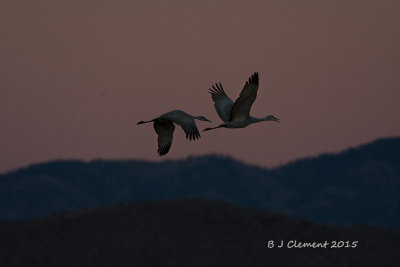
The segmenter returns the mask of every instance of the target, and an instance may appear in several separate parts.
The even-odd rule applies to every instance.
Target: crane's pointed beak
[[[278,123],[280,123],[280,119],[276,118],[273,120],[276,121]]]

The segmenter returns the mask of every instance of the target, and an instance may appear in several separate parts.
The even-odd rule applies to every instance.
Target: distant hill
[[[120,202],[131,202],[189,197],[214,199],[234,204],[253,207],[281,212],[316,222],[338,225],[349,225],[364,223],[400,230],[400,138],[386,138],[336,154],[326,154],[313,158],[299,160],[278,168],[268,169],[247,165],[227,157],[211,155],[176,161],[153,162],[133,160],[119,161],[106,161],[100,160],[88,162],[76,161],[57,161],[29,166],[0,176],[0,218],[9,219],[29,218],[69,210],[82,209],[113,204]]]
[[[127,204],[50,216],[8,225],[0,229],[0,266],[172,266],[353,266],[397,266],[400,261],[398,250],[400,246],[400,236],[391,231],[372,227],[362,226],[347,228],[320,225],[292,217],[251,208],[237,207],[213,201],[189,199],[180,199],[145,203]],[[316,248],[293,248],[294,241],[306,243],[311,246],[313,242],[320,243]],[[267,248],[270,240],[274,240],[275,248]],[[277,248],[282,240],[285,245],[281,248]]]

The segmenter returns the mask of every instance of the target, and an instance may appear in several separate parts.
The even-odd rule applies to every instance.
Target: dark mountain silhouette
[[[192,266],[373,266],[397,266],[400,261],[398,250],[400,246],[400,236],[394,232],[373,227],[360,225],[356,227],[346,228],[320,225],[285,215],[250,208],[238,207],[214,201],[193,199],[181,199],[142,203],[117,205],[117,206],[60,214],[7,225],[0,229],[0,266]],[[319,248],[288,248],[294,241],[306,243],[320,243]],[[275,248],[267,248],[270,240],[274,240]],[[284,243],[283,248],[277,248],[282,239]]]
[[[400,138],[386,138],[336,154],[326,154],[313,158],[299,160],[278,168],[268,169],[247,165],[229,158],[214,155],[190,158],[177,161],[151,162],[134,160],[118,161],[108,161],[98,160],[89,162],[75,161],[57,161],[29,166],[0,176],[0,218],[7,219],[29,218],[64,211],[114,204],[120,202],[132,202],[190,197],[214,199],[234,204],[259,208],[281,212],[316,222],[340,225],[349,225],[364,223],[400,230]]]

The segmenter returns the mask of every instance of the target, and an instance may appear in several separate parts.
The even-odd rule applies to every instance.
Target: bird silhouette
[[[170,149],[173,139],[173,134],[175,127],[174,123],[180,125],[184,131],[187,139],[192,140],[197,139],[201,137],[195,122],[194,119],[212,122],[203,116],[193,116],[183,111],[179,110],[172,110],[174,111],[167,112],[156,118],[148,121],[139,121],[136,125],[143,124],[153,122],[154,129],[158,136],[158,155],[162,156],[168,153]]]
[[[209,91],[211,93],[215,108],[219,116],[224,122],[218,126],[204,129],[203,131],[206,131],[222,127],[227,128],[243,128],[251,124],[263,121],[274,121],[280,123],[279,119],[272,115],[267,116],[262,118],[258,118],[250,116],[250,109],[256,98],[259,85],[259,79],[258,72],[255,72],[246,82],[240,94],[239,98],[234,102],[227,96],[221,84],[222,83],[217,83],[210,88]]]

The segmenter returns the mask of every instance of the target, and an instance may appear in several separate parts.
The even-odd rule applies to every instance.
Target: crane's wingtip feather
[[[169,144],[161,144],[157,151],[159,155],[159,156],[163,156],[167,154],[169,152],[171,145]]]
[[[209,92],[213,95],[218,95],[225,94],[225,93],[222,86],[221,82],[217,83],[216,83],[209,88]]]
[[[245,86],[252,84],[258,85],[259,83],[259,79],[258,72],[255,72],[255,73],[251,75],[248,79],[248,81],[246,81]]]

